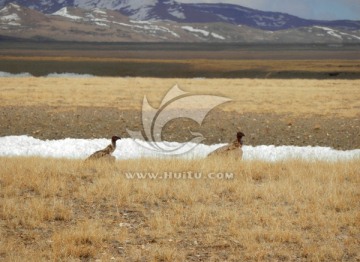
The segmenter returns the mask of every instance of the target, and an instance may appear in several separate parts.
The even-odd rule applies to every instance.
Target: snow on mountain
[[[69,14],[68,12],[68,8],[66,7],[64,7],[59,10],[56,12],[52,14],[54,15],[61,16],[74,20],[82,20],[82,17],[77,16]]]
[[[191,26],[181,26],[183,27],[180,27],[186,31],[193,33],[197,36],[199,36],[199,34],[205,37],[209,37],[210,36],[214,38],[222,40],[226,40],[226,38],[216,33],[207,31],[202,29],[198,29]]]
[[[139,29],[147,31],[150,33],[152,32],[156,34],[156,32],[159,32],[168,33],[172,35],[177,38],[181,37],[178,34],[166,27],[153,24],[149,22],[144,23],[144,21],[131,21],[132,24],[124,23],[113,22],[113,23],[134,29]]]
[[[0,19],[2,22],[6,22],[9,25],[21,25],[17,22],[21,20],[17,14],[13,13],[14,14],[5,15],[0,17]]]
[[[342,36],[336,33],[336,31],[332,29],[331,28],[318,26],[313,26],[316,28],[318,28],[326,31],[327,33],[328,34],[332,36],[337,38],[342,39]]]
[[[22,25],[20,23],[21,19],[17,13],[20,9],[21,8],[17,5],[13,4],[10,5],[5,7],[0,10],[0,24],[12,26],[18,26]]]
[[[283,13],[261,11],[243,7],[238,5],[213,3],[204,4],[198,3],[182,3],[172,0],[149,0],[145,1],[139,0],[43,0],[39,1],[17,0],[1,0],[0,7],[12,3],[18,3],[19,5],[29,7],[45,13],[53,13],[65,7],[77,7],[85,9],[92,9],[97,8],[118,11],[134,20],[144,20],[171,21],[183,23],[213,23],[220,22],[239,25],[244,25],[255,28],[272,31],[303,27],[320,26],[333,28],[334,27],[350,30],[360,30],[360,21],[319,21],[303,19],[298,17]]]
[[[97,1],[91,0],[73,0],[73,4],[68,0],[63,0],[63,3],[67,1],[66,6],[79,7],[85,9],[95,9],[93,8],[112,10],[120,11],[124,14],[129,16],[133,19],[143,20],[149,18],[148,14],[151,10],[157,3],[157,0],[148,0],[144,1],[140,0],[95,0]],[[64,4],[56,3],[56,1],[53,1],[55,6],[60,4],[60,6]]]
[[[73,2],[73,6],[80,7],[86,9],[91,9],[95,8],[112,10],[116,10],[125,9],[131,11],[132,11],[149,8],[156,5],[157,1],[158,0],[148,0],[144,1],[140,0],[95,0],[97,1],[91,0],[74,0]],[[57,1],[52,1],[55,2]]]
[[[142,32],[151,35],[155,36],[160,33],[170,34],[174,37],[179,38],[178,34],[168,28],[149,21],[140,21],[134,20],[120,19],[109,13],[104,9],[82,10],[72,8],[70,9],[65,7],[50,15],[59,16],[80,22],[89,23],[104,27],[111,27],[127,28],[135,32]]]
[[[201,41],[220,42],[231,42],[252,43],[256,42],[269,43],[358,43],[360,39],[360,22],[352,21],[332,21],[327,23],[320,21],[314,22],[283,14],[258,11],[251,9],[233,5],[217,4],[181,4],[172,0],[156,0],[146,1],[114,0],[110,1],[96,0],[61,0],[55,1],[43,0],[41,1],[31,1],[31,6],[37,4],[40,10],[42,5],[49,4],[44,10],[50,10],[60,7],[51,13],[44,13],[11,3],[0,9],[0,35],[21,38],[49,39],[65,41],[107,41],[111,42],[134,41],[168,41],[197,42]],[[84,7],[73,7],[76,5]],[[29,5],[30,1],[25,2]]]
[[[174,8],[175,9],[170,8],[168,11],[170,15],[171,15],[179,19],[184,19],[182,20],[186,19],[186,17],[184,13]]]
[[[45,15],[41,13],[19,5],[12,3],[10,4],[0,9],[0,29],[12,29],[17,30],[22,27],[28,27],[32,25],[32,24],[36,24],[42,21],[48,21]]]
[[[57,16],[73,20],[78,22],[91,23],[100,26],[110,26],[108,25],[113,22],[109,20],[109,18],[107,12],[100,9],[87,10],[83,10],[71,8],[71,9],[65,7],[52,14],[52,16]]]
[[[329,35],[339,39],[343,40],[343,37],[352,38],[354,38],[360,40],[360,36],[358,36],[351,34],[342,32],[338,30],[333,29],[328,27],[318,26],[314,26],[314,28],[320,29],[324,31]]]
[[[215,38],[222,40],[225,40],[226,38],[216,33],[212,32],[211,35]]]
[[[199,33],[206,37],[210,35],[211,34],[207,31],[200,29],[193,28],[192,26],[182,26],[181,28],[187,31],[193,32],[195,33]]]

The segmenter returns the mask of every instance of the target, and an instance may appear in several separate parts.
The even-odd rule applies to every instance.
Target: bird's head
[[[118,136],[112,136],[112,137],[111,141],[112,139],[112,143],[116,143],[117,139],[118,140],[122,138]]]
[[[241,143],[242,136],[243,137],[246,135],[244,133],[240,132],[238,132],[237,135],[237,140]]]

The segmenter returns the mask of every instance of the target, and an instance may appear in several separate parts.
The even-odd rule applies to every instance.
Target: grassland
[[[150,159],[120,161],[113,165],[102,163],[85,163],[81,161],[29,158],[1,158],[0,185],[0,258],[6,261],[36,261],[43,260],[66,261],[73,260],[94,261],[242,261],[246,260],[255,261],[356,261],[360,259],[360,190],[359,161],[337,163],[288,161],[279,163],[247,162],[238,163],[228,159],[209,160],[205,159],[182,161],[176,159],[155,161]],[[185,171],[200,172],[204,175],[199,179],[128,179],[125,172],[181,172]],[[207,179],[207,173],[233,173],[232,179]]]
[[[170,88],[176,84],[185,91],[195,94],[207,94],[224,96],[233,100],[220,108],[226,111],[234,111],[238,113],[272,113],[298,115],[311,115],[349,117],[359,116],[360,106],[360,94],[359,90],[360,80],[308,80],[296,79],[292,80],[246,79],[171,79],[149,78],[87,78],[83,79],[59,78],[32,78],[0,78],[0,89],[1,93],[0,100],[1,106],[30,106],[43,105],[65,109],[69,109],[81,106],[100,107],[112,107],[122,109],[141,109],[143,98],[145,94],[154,107],[158,107],[163,97]],[[200,105],[183,105],[195,108]]]

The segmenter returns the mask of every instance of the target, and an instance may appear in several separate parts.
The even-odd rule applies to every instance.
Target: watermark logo
[[[158,109],[154,108],[150,105],[146,96],[144,96],[142,108],[142,119],[143,131],[137,131],[127,130],[128,134],[136,141],[136,139],[149,141],[146,143],[139,143],[140,145],[149,149],[165,155],[177,155],[184,154],[192,150],[205,139],[201,133],[189,131],[193,137],[185,143],[174,143],[162,141],[162,130],[168,122],[180,118],[186,118],[191,119],[201,125],[204,119],[209,112],[217,106],[231,100],[229,98],[211,95],[193,95],[183,91],[175,84],[167,93],[162,100]]]
[[[234,180],[234,174],[230,172],[219,172],[207,173],[207,174],[200,172],[187,171],[185,172],[161,172],[163,173],[157,172],[125,172],[125,177],[130,180],[203,180],[207,179],[210,180]]]

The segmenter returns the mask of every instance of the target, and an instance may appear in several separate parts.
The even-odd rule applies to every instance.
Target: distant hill
[[[177,42],[230,42],[253,43],[360,43],[360,21],[325,21],[309,20],[283,13],[260,11],[236,5],[222,4],[185,4],[170,0],[150,0],[146,1],[134,0],[72,0],[30,1],[20,0],[14,1],[0,0],[0,35],[30,39],[48,39],[68,41],[115,42],[156,42],[160,41]]]

